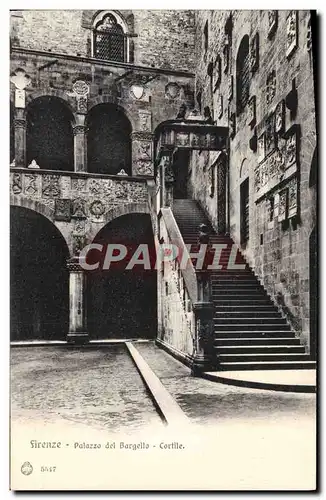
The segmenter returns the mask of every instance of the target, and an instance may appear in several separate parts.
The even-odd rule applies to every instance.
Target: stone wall
[[[193,11],[181,10],[137,10],[133,11],[116,11],[128,25],[128,32],[136,36],[130,39],[134,46],[133,62],[140,65],[189,71],[193,69],[195,61],[194,44],[195,23]],[[12,11],[11,22],[12,44],[16,46],[43,51],[49,51],[80,56],[91,56],[91,44],[93,20],[100,11],[96,10],[83,11],[79,10],[18,10]]]
[[[51,171],[44,171],[40,172],[23,169],[12,169],[10,177],[10,203],[14,206],[20,206],[37,212],[51,220],[59,230],[65,239],[71,255],[78,255],[85,245],[91,243],[97,234],[105,225],[116,217],[133,212],[138,213],[150,213],[146,180],[130,180],[117,177],[91,176],[84,174],[58,175]]]
[[[154,171],[153,160],[153,142],[155,129],[163,121],[176,117],[181,103],[186,102],[190,107],[193,100],[193,77],[188,73],[142,70],[136,67],[134,71],[126,72],[126,68],[113,66],[108,63],[101,62],[88,64],[76,57],[65,56],[59,57],[47,53],[41,54],[23,49],[14,49],[11,55],[11,102],[15,104],[16,78],[22,78],[20,69],[24,71],[25,80],[29,82],[24,89],[26,103],[25,112],[34,100],[42,96],[51,96],[61,99],[73,114],[72,126],[83,126],[85,135],[89,113],[95,106],[105,103],[114,104],[124,113],[130,122],[132,147],[132,172],[136,175],[153,175]],[[76,81],[82,84],[85,95],[76,94],[74,85]],[[41,165],[42,168],[48,168],[47,165]],[[87,171],[87,166],[83,169]]]
[[[311,49],[310,11],[198,11],[196,18],[196,87],[195,94],[203,106],[209,106],[218,125],[229,126],[230,136],[229,163],[229,227],[232,237],[240,246],[240,184],[249,177],[249,241],[242,248],[247,259],[272,296],[281,306],[301,338],[304,344],[309,345],[309,237],[316,221],[315,206],[315,187],[309,187],[309,177],[316,141],[313,65]],[[189,175],[189,187],[193,197],[199,200],[217,228],[217,213],[218,169],[215,165],[216,153],[193,153]],[[249,38],[249,101],[241,113],[237,108],[237,55],[242,39],[246,34]]]

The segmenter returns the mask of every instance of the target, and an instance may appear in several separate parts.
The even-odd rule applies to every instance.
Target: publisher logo
[[[30,462],[24,462],[22,466],[21,465],[21,470],[22,474],[26,475],[26,476],[30,475],[33,471],[33,468]]]

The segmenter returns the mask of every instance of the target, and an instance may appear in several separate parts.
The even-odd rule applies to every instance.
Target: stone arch
[[[135,202],[129,202],[131,203],[122,204],[115,207],[109,210],[105,213],[103,218],[103,222],[101,226],[93,224],[91,226],[91,230],[88,236],[89,243],[91,243],[99,232],[110,222],[115,219],[121,216],[134,213],[150,214],[150,211],[148,203],[144,202],[139,203]]]
[[[88,171],[94,173],[117,175],[123,169],[128,175],[132,175],[132,125],[128,117],[121,106],[105,101],[92,107],[87,114],[86,123],[88,132],[87,139]]]
[[[75,122],[75,117],[69,103],[61,97],[54,93],[50,95],[41,95],[31,100],[28,104],[26,111],[27,128],[26,131],[26,151],[27,163],[36,160],[40,167],[46,169],[62,171],[73,171],[74,165],[74,140],[73,129]]]
[[[93,27],[94,21],[98,15],[102,12],[111,12],[116,15],[123,19],[128,27],[128,32],[132,34],[134,31],[134,16],[131,10],[124,10],[123,12],[116,10],[112,11],[100,10],[83,10],[82,13],[81,24],[83,28],[90,29]]]
[[[67,92],[57,89],[53,89],[49,87],[44,88],[40,88],[28,93],[26,97],[26,112],[31,104],[37,99],[41,97],[55,97],[61,100],[65,106],[69,109],[75,119],[72,122],[72,126],[76,124],[76,120],[75,115],[77,108],[76,99],[68,96]]]
[[[240,168],[240,170],[239,175],[240,179],[247,177],[249,174],[249,163],[247,158],[244,158],[241,163]]]
[[[157,279],[155,243],[150,215],[145,204],[135,204],[109,211],[106,215],[106,223],[102,224],[95,236],[93,243],[102,245],[100,253],[90,251],[87,260],[89,264],[99,263],[96,269],[87,271],[87,313],[89,334],[91,339],[119,338],[155,338],[157,326]],[[113,244],[123,244],[127,252],[124,259],[108,265],[107,261],[109,246]],[[139,251],[147,247],[150,266],[137,266],[128,268],[126,263],[131,263],[131,259],[139,257]]]
[[[71,254],[70,247],[67,239],[60,229],[55,223],[54,210],[50,207],[37,200],[21,196],[10,195],[10,205],[25,208],[33,211],[43,216],[49,220],[55,226],[57,231],[60,233],[66,244],[68,250],[70,256]]]
[[[244,109],[249,99],[250,89],[250,73],[249,50],[249,35],[244,35],[241,41],[237,52],[236,63],[236,101],[237,113],[240,114]]]
[[[132,130],[133,131],[137,129],[137,119],[135,115],[128,109],[122,105],[120,99],[114,95],[110,94],[103,94],[89,99],[88,108],[88,113],[96,106],[100,104],[114,104],[120,111],[126,115],[131,124]]]
[[[17,203],[10,206],[10,222],[11,288],[11,300],[10,304],[13,321],[11,327],[11,340],[33,340],[37,339],[52,340],[64,340],[68,328],[69,314],[69,275],[67,267],[67,260],[70,255],[69,248],[62,232],[43,213],[50,214],[39,206],[31,208],[27,203]]]

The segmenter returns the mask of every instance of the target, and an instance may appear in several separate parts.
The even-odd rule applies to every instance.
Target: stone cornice
[[[25,55],[49,57],[57,59],[64,59],[82,63],[95,64],[99,66],[112,67],[119,67],[123,69],[131,69],[140,72],[147,72],[159,74],[172,75],[182,77],[191,78],[191,79],[195,78],[195,74],[190,72],[179,70],[173,70],[143,66],[127,63],[111,61],[106,61],[92,57],[70,55],[66,54],[36,50],[18,47],[11,47],[11,53],[20,53]]]

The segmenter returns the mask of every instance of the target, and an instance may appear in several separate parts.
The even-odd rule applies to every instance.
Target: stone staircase
[[[214,305],[214,328],[215,334],[214,347],[217,357],[217,370],[227,370],[306,369],[315,368],[315,363],[308,355],[288,323],[271,299],[238,250],[235,264],[246,264],[243,270],[227,268],[229,260],[231,248],[234,243],[229,235],[216,233],[203,211],[196,201],[187,199],[175,199],[173,206],[173,213],[185,243],[191,245],[191,251],[198,249],[198,228],[200,224],[205,224],[209,229],[211,244],[226,244],[227,248],[222,251],[220,260],[221,270],[211,270],[212,296],[212,301]],[[205,265],[213,261],[206,258]]]

